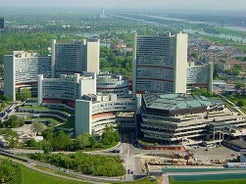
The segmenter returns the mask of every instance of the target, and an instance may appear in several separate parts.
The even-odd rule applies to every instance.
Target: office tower
[[[99,73],[99,55],[100,43],[98,39],[90,39],[86,40],[81,40],[83,41],[77,40],[73,41],[70,43],[56,43],[56,40],[52,40],[52,60],[51,69],[52,77],[59,77],[61,73],[62,74],[69,74],[78,73],[82,74],[84,72],[83,71]]]
[[[133,67],[133,95],[139,94],[150,93],[186,93],[186,81],[187,59],[187,34],[179,33],[175,35],[169,34],[164,35],[148,36],[141,36],[134,33],[134,44]]]
[[[4,94],[8,96],[11,100],[15,101],[16,99],[16,95],[21,89],[26,88],[27,88],[31,89],[34,94],[37,93],[37,82],[38,78],[36,77],[40,74],[42,74],[46,77],[50,77],[51,63],[51,59],[49,56],[43,57],[38,56],[37,53],[30,53],[23,51],[14,51],[12,55],[5,55],[4,58]]]
[[[6,29],[5,28],[5,22],[4,18],[0,18],[0,30]]]
[[[72,106],[74,106],[74,102],[76,99],[80,99],[83,95],[92,94],[96,94],[96,74],[94,73],[84,72],[84,75],[80,76],[82,75],[76,73],[72,75],[61,74],[60,78],[44,78],[42,74],[38,76],[38,105],[41,105],[43,103],[55,103],[66,104]]]

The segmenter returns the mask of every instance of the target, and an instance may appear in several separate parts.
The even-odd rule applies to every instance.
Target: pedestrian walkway
[[[169,176],[167,174],[163,174],[162,177],[163,184],[169,184]]]

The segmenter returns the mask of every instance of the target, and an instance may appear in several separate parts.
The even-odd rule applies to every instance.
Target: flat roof
[[[186,109],[193,108],[206,107],[210,107],[216,105],[223,104],[222,101],[214,100],[209,99],[203,96],[198,96],[189,94],[181,93],[177,93],[173,94],[144,94],[143,97],[146,107],[146,108],[164,110],[169,110],[169,111],[173,110]]]

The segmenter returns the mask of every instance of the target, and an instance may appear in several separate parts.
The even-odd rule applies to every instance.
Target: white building
[[[186,84],[187,62],[187,41],[188,37],[187,34],[180,33],[175,35],[171,35],[170,33],[166,35],[148,36],[140,36],[135,33],[134,38],[133,66],[133,95],[137,94],[150,93],[186,93]]]
[[[124,120],[124,117],[117,118],[120,112],[135,112],[136,105],[135,100],[128,98],[117,98],[117,94],[109,94],[105,95],[99,94],[95,95],[84,96],[84,98],[80,100],[76,100],[75,111],[75,136],[85,133],[96,135],[101,135],[106,125],[116,126],[117,120]],[[134,115],[131,119],[134,120]]]
[[[80,99],[83,95],[92,94],[96,94],[96,75],[97,74],[93,73],[84,72],[84,76],[80,76],[80,74],[68,75],[64,75],[66,74],[61,75],[60,78],[44,78],[43,75],[39,75],[38,78],[38,102],[39,106],[42,102],[49,103],[47,102],[53,103],[51,102],[62,103],[67,102],[74,103],[75,99]]]
[[[194,62],[190,62],[188,67],[187,68],[187,88],[196,87],[206,88],[210,91],[212,92],[213,71],[213,63],[208,64],[204,65],[195,65]]]
[[[49,56],[43,57],[38,56],[37,53],[30,53],[23,51],[14,51],[12,55],[5,55],[4,58],[4,94],[8,96],[11,100],[15,101],[16,99],[16,93],[22,89],[23,88],[27,88],[31,89],[34,93],[36,93],[37,83],[37,75],[42,74],[46,77],[50,77],[51,65],[51,59]]]
[[[129,97],[128,83],[128,79],[121,75],[111,75],[107,73],[105,73],[97,76],[97,92],[105,94],[117,94],[117,96],[122,98]]]

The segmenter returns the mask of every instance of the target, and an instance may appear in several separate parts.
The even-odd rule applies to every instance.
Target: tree
[[[7,140],[7,145],[9,148],[13,148],[17,146],[18,144],[18,140],[19,138],[17,133],[11,129],[9,128],[5,129],[2,129],[0,132],[1,135],[4,135],[6,142]]]
[[[24,101],[28,99],[29,98],[31,98],[32,94],[31,96],[31,91],[28,89],[22,89],[19,93],[18,92],[16,96],[17,100],[19,100]]]
[[[237,90],[238,89],[242,87],[245,87],[245,83],[243,82],[237,82],[236,85]]]
[[[63,131],[58,131],[55,135],[52,140],[52,145],[55,150],[69,150],[69,149],[72,145],[72,140],[71,142],[70,136]]]
[[[49,154],[52,150],[53,152],[53,148],[51,143],[49,142],[51,141],[43,140],[39,143],[41,144],[41,148],[44,152],[44,154]]]
[[[26,142],[27,147],[38,147],[39,143],[38,145],[38,142],[34,141],[36,140],[32,138],[30,139]]]
[[[10,116],[8,120],[3,122],[4,127],[11,128],[16,128],[24,125],[24,120],[23,118],[19,118],[15,115],[11,115],[13,116]]]
[[[21,176],[20,175],[20,168],[14,163],[10,160],[3,160],[0,165],[0,182],[3,183],[16,183],[16,184],[20,183]]]
[[[102,137],[102,141],[104,145],[109,145],[115,142],[119,141],[119,134],[117,130],[116,130],[111,126],[106,126],[106,127],[103,132]]]
[[[239,100],[237,103],[238,106],[240,107],[244,106],[244,101],[243,100]]]
[[[38,135],[42,133],[45,129],[46,127],[43,123],[39,122],[34,122],[33,124],[32,122],[31,129],[32,131],[37,133]]]
[[[75,147],[78,149],[82,149],[88,146],[90,146],[90,135],[86,133],[81,135],[80,135],[75,138]]]

